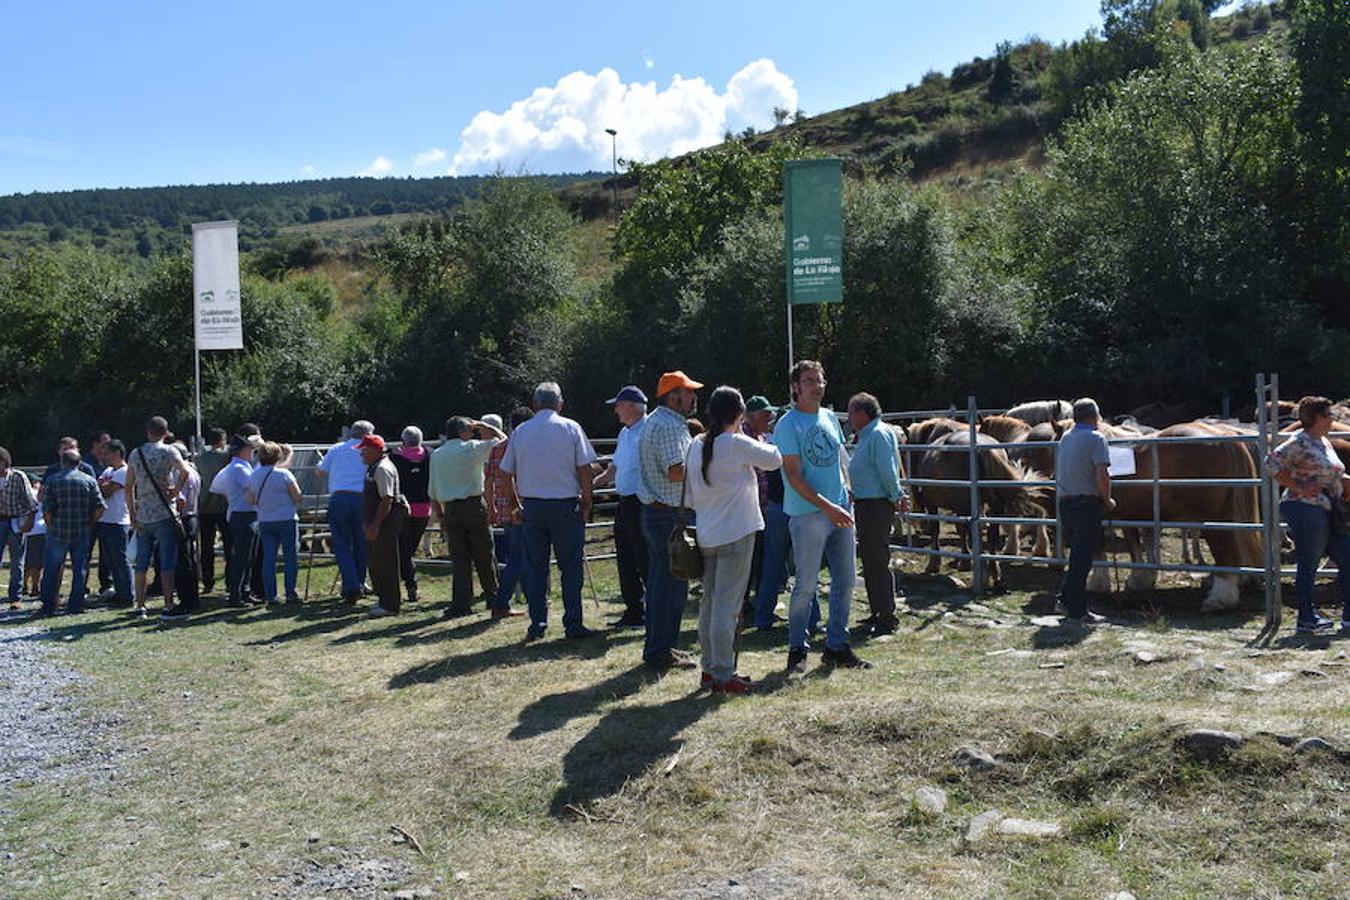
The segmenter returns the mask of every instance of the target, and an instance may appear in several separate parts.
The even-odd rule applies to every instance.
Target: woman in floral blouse
[[[1324,556],[1329,556],[1336,562],[1343,605],[1342,631],[1350,631],[1350,535],[1334,533],[1332,512],[1333,498],[1350,498],[1350,480],[1346,476],[1346,470],[1326,436],[1332,427],[1331,401],[1325,397],[1308,396],[1299,401],[1298,412],[1301,429],[1272,452],[1268,461],[1277,481],[1285,490],[1280,502],[1280,514],[1287,524],[1295,546],[1298,611],[1296,630],[1300,633],[1315,633],[1333,627],[1332,621],[1320,615],[1314,606],[1313,595],[1316,572]]]

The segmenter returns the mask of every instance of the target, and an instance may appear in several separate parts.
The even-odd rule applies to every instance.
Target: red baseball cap
[[[371,434],[363,437],[357,447],[358,450],[369,448],[373,448],[381,452],[386,451],[386,442],[379,434]]]

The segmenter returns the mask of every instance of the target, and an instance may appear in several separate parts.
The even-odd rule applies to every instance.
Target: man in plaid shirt
[[[21,601],[24,570],[25,530],[33,525],[31,518],[38,505],[29,479],[23,472],[12,468],[12,457],[7,449],[0,447],[0,558],[8,549],[10,561],[10,575],[8,591],[8,599],[12,606]]]
[[[657,387],[657,408],[647,418],[637,441],[640,477],[638,494],[642,504],[641,524],[648,551],[649,566],[646,587],[646,631],[643,661],[652,669],[693,668],[697,665],[688,654],[676,649],[689,583],[674,577],[671,571],[667,542],[676,522],[684,477],[684,459],[691,441],[686,419],[695,409],[697,389],[704,387],[679,370],[662,374]]]
[[[83,612],[85,580],[93,530],[106,505],[95,479],[78,470],[81,460],[78,450],[68,449],[61,453],[61,471],[47,478],[43,486],[43,509],[47,527],[47,535],[39,616],[50,616],[56,613],[56,596],[60,585],[62,566],[68,553],[71,559],[72,581],[67,610],[71,616]]]

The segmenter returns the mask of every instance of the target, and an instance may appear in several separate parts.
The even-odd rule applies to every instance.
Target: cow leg
[[[929,546],[935,551],[940,549],[940,521],[931,520],[924,523],[929,539]],[[926,574],[936,574],[940,571],[942,563],[942,557],[935,555],[930,555],[925,570]],[[925,508],[924,512],[932,514],[935,510]]]
[[[1145,560],[1156,563],[1154,556],[1152,543],[1150,542],[1146,551],[1143,545],[1141,530],[1132,528],[1123,530],[1132,562],[1139,562]],[[1126,590],[1131,591],[1153,591],[1156,586],[1157,574],[1155,570],[1132,569],[1126,580]]]
[[[1231,574],[1215,574],[1209,591],[1201,605],[1201,612],[1219,612],[1233,609],[1238,606],[1239,600],[1238,576]]]

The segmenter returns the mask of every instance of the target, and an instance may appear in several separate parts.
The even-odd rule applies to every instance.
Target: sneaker
[[[302,599],[298,593],[292,591],[287,593],[285,596],[285,602],[291,604],[297,604],[302,602]]]
[[[807,650],[803,648],[794,648],[789,651],[786,669],[788,675],[801,675],[805,673],[808,654]]]
[[[418,601],[417,586],[415,583],[406,586],[407,601],[414,603]]]
[[[1055,615],[1068,616],[1069,612],[1068,608],[1064,601],[1057,599],[1054,605],[1053,612]]]
[[[738,675],[734,675],[729,679],[721,684],[714,683],[710,689],[715,693],[738,694],[749,693],[755,691],[755,685],[747,678]]]
[[[282,601],[274,597],[266,599],[266,605],[273,607],[280,606],[282,605]]]
[[[98,596],[101,599],[107,599],[115,596],[115,587],[105,587],[100,590]]]
[[[875,622],[868,627],[866,633],[872,637],[877,637],[895,634],[898,628],[898,623],[894,622]]]
[[[822,652],[822,662],[827,665],[845,668],[870,669],[872,665],[856,655],[850,646],[846,645],[837,650],[826,647]]]
[[[1108,620],[1106,617],[1089,611],[1079,620],[1079,624],[1089,627],[1106,624]]]
[[[11,600],[9,603],[9,610],[18,610],[22,607],[20,601],[16,600]]]
[[[465,617],[472,613],[471,609],[460,607],[450,606],[443,611],[441,619],[453,619]]]
[[[148,618],[148,610],[144,607],[138,607],[140,608],[133,609],[131,613],[133,617],[144,620]]]
[[[189,617],[186,611],[181,605],[177,605],[170,607],[166,607],[159,617],[160,621],[164,622],[179,621],[185,620]]]
[[[544,637],[545,633],[545,628],[532,625],[527,631],[524,639],[526,643],[538,641]]]
[[[396,615],[396,613],[377,604],[368,611],[368,618],[379,618],[392,616]]]
[[[613,629],[638,628],[645,626],[645,619],[642,613],[635,613],[631,611],[625,611],[619,618],[610,623],[609,627]]]
[[[493,620],[518,617],[523,617],[526,612],[510,608],[499,608],[492,609],[490,615]]]
[[[1333,627],[1334,623],[1329,619],[1320,615],[1314,615],[1312,619],[1300,619],[1296,625],[1296,632],[1301,634],[1320,633],[1329,630]]]
[[[570,640],[575,640],[595,637],[600,635],[599,631],[582,626],[565,634],[565,639]]]

